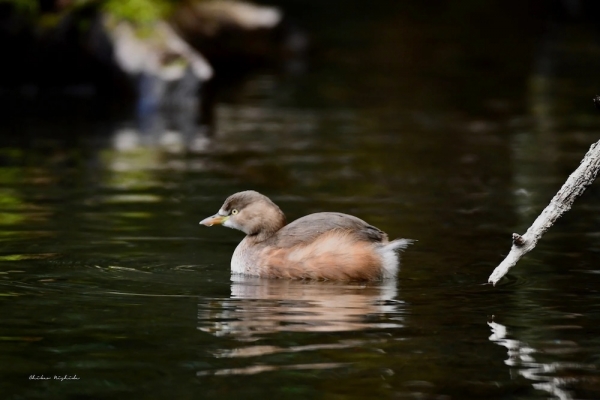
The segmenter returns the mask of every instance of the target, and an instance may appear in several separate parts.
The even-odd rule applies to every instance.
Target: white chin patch
[[[227,219],[222,225],[229,228],[240,230],[242,231],[241,227],[234,222],[230,219]]]

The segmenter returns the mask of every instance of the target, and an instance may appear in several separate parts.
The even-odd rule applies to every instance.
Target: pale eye
[[[239,212],[238,211],[237,209],[233,209],[231,212],[232,215],[235,215]]]

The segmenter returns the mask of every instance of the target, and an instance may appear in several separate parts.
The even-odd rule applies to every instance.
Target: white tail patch
[[[398,252],[405,249],[415,241],[408,239],[396,239],[376,249],[382,258],[382,271],[383,279],[388,279],[395,278],[399,270],[400,264],[400,257]]]

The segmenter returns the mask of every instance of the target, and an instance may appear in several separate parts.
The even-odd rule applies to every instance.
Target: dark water
[[[311,33],[315,52],[308,60],[277,70],[260,71],[218,92],[212,129],[198,125],[189,113],[148,117],[141,122],[130,116],[99,118],[85,101],[74,99],[48,100],[42,111],[5,117],[0,142],[0,393],[8,399],[185,398],[240,399],[362,399],[385,398],[460,399],[600,398],[600,190],[594,184],[567,214],[495,289],[483,283],[509,249],[511,232],[524,232],[600,134],[600,118],[592,108],[591,98],[600,90],[598,32],[585,25],[559,25],[549,31],[520,10],[484,7],[466,12],[459,7],[377,6],[351,3],[341,10],[315,2],[289,2],[289,9]],[[227,195],[249,187],[267,194],[293,219],[315,211],[334,210],[357,215],[395,236],[419,240],[405,253],[398,281],[370,285],[279,281],[230,277],[229,259],[242,234],[229,229],[198,227],[199,220],[215,212]],[[39,107],[25,98],[17,107]]]

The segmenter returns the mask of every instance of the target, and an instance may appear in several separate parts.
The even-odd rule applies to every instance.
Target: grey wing
[[[350,233],[356,236],[358,240],[373,242],[387,242],[387,236],[384,232],[377,228],[356,217],[342,213],[330,212],[322,212],[313,214],[300,218],[285,226],[278,233],[276,246],[285,248],[293,246],[300,243],[310,242],[325,232],[332,230],[342,230]]]

